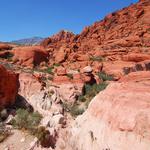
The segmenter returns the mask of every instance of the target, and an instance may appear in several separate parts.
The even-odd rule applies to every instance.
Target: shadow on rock
[[[10,109],[12,108],[13,109],[19,109],[20,108],[25,109],[30,112],[33,112],[34,109],[33,108],[27,101],[24,97],[18,94],[17,98],[16,99],[16,103],[15,101],[14,105],[12,105]]]

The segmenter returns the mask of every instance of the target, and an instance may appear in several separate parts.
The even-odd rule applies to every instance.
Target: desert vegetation
[[[23,131],[25,131],[34,136],[37,137],[38,141],[42,146],[46,147],[48,146],[45,141],[47,141],[50,137],[50,133],[44,126],[40,126],[40,122],[42,118],[42,116],[37,112],[28,112],[27,110],[23,109],[19,109],[16,111],[16,115],[14,119],[13,118],[11,122],[12,126],[16,129],[19,129]]]

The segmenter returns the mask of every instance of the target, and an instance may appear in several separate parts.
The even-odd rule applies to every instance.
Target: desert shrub
[[[15,55],[11,53],[8,53],[6,57],[7,60],[8,58],[8,61],[12,61],[12,57]]]
[[[104,57],[100,56],[94,56],[90,57],[91,62],[92,61],[96,61],[100,62],[104,61]]]
[[[0,144],[2,142],[8,137],[12,134],[10,129],[6,128],[4,124],[0,123]]]
[[[99,84],[92,84],[94,85],[86,84],[84,87],[84,92],[86,97],[93,98],[95,96],[97,95],[95,94],[99,94],[98,93],[106,88],[108,84],[104,82],[103,82]]]
[[[82,108],[79,107],[81,106],[77,103],[76,103],[72,105],[64,102],[62,105],[63,105],[63,107],[64,111],[68,112],[74,117],[75,117],[82,114],[85,110]]]
[[[85,99],[84,95],[80,95],[79,94],[78,99],[80,102],[85,102],[86,101],[86,97]]]
[[[64,110],[64,111],[69,112],[70,112],[72,105],[67,103],[68,102],[64,102],[63,101],[62,106]]]
[[[38,112],[33,112],[33,113],[26,111],[28,110],[22,109],[18,109],[16,113],[16,115],[14,119],[12,121],[12,125],[16,128],[20,129],[31,130],[31,131],[38,126],[40,122],[42,117]]]
[[[45,127],[41,126],[39,126],[42,116],[37,112],[35,112],[31,113],[26,110],[22,109],[18,109],[16,113],[16,115],[14,119],[12,120],[12,124],[14,128],[26,130],[27,131],[32,135],[36,137],[37,137],[38,141],[43,147],[47,147],[52,146],[50,147],[54,146],[50,144],[52,144],[50,141],[50,133]]]
[[[114,80],[114,77],[111,75],[109,75],[104,72],[99,72],[98,75],[98,77],[104,81],[110,81]]]
[[[86,106],[84,107],[87,108],[90,102],[98,93],[106,88],[108,84],[105,82],[103,82],[99,84],[92,84],[94,85],[86,84],[85,85],[83,90],[83,94],[78,97],[78,102],[82,103]]]
[[[53,143],[52,145],[50,141],[51,139],[50,133],[45,127],[41,126],[37,128],[33,134],[36,138],[37,137],[38,140],[40,144],[44,147],[50,147],[50,146],[54,148],[53,145]]]
[[[73,104],[69,104],[65,102],[62,103],[62,106],[65,112],[69,112],[73,117],[77,117],[77,116],[82,114],[86,109],[88,106],[88,105],[93,98],[94,97],[101,91],[105,89],[106,88],[108,84],[105,82],[103,82],[99,84],[92,84],[94,85],[86,84],[85,84],[83,92],[83,95],[79,95],[77,101]]]
[[[108,84],[105,82],[101,82],[103,83],[91,85],[87,84],[85,85],[84,90],[84,98],[86,99],[85,103],[86,101],[85,105],[86,103],[86,108],[90,102],[98,93],[106,88]]]
[[[52,66],[56,67],[55,66],[57,67],[61,65],[60,63],[56,63]]]
[[[44,71],[50,74],[53,74],[53,71],[54,67],[49,67]]]
[[[68,73],[66,76],[70,79],[73,79],[73,75]]]
[[[73,117],[75,117],[84,113],[85,110],[82,108],[80,108],[80,106],[76,104],[75,104],[71,107],[70,112]]]

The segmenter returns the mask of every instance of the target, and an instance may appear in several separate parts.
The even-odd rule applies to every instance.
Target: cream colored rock
[[[91,73],[93,70],[91,66],[85,66],[87,67],[83,68],[82,72],[85,73]]]
[[[60,84],[58,89],[57,87],[57,90],[60,95],[65,102],[70,103],[74,103],[76,100],[78,96],[82,94],[82,89],[84,85],[82,83],[80,84],[81,83],[77,84],[69,83],[67,84]]]
[[[99,93],[92,101],[89,106],[88,110],[81,116],[77,118],[75,122],[72,126],[71,131],[69,137],[69,144],[72,148],[72,150],[76,149],[81,150],[114,150],[149,150],[150,140],[150,83],[149,79],[143,82],[144,78],[137,82],[131,81],[127,82],[115,83],[111,83],[107,88],[107,89]]]
[[[31,74],[27,73],[20,73],[19,79],[20,83],[20,85],[19,94],[23,96],[24,98],[28,99],[33,95],[39,92],[43,89],[43,87],[42,82],[41,84],[38,80],[38,78],[37,78]]]

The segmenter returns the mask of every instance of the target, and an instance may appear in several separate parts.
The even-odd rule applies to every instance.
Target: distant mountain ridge
[[[37,45],[41,43],[45,38],[39,37],[33,37],[31,38],[22,39],[13,41],[11,42],[17,44],[22,45]]]

